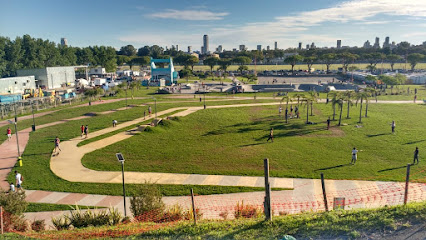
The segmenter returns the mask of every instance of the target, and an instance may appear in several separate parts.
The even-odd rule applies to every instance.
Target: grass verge
[[[62,211],[73,210],[77,207],[74,205],[55,204],[41,203],[28,203],[28,204],[27,208],[25,212],[35,212],[54,211]],[[91,209],[95,209],[96,208],[100,209],[102,207],[88,206],[82,206],[78,205],[78,208],[83,209],[87,209],[87,208]]]

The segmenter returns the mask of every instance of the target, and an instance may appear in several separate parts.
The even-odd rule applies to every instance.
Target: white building
[[[23,93],[25,89],[35,89],[36,87],[35,80],[35,76],[23,76],[19,77],[16,77],[0,78],[0,94],[6,94],[11,93],[9,94],[19,93]]]
[[[35,83],[36,87],[47,88],[51,89],[63,87],[69,85],[74,84],[75,80],[75,66],[69,66],[67,67],[49,67],[38,69],[23,69],[17,70],[17,75],[21,77],[24,76],[35,76]]]
[[[89,75],[102,75],[106,74],[106,72],[105,68],[101,67],[97,67],[95,68],[91,68],[89,71]]]

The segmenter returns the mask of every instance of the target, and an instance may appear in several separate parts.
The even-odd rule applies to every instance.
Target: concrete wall
[[[37,81],[37,86],[41,87],[43,85],[47,86],[47,81],[48,81],[45,68],[41,69],[23,69],[17,70],[17,76],[35,76],[35,79],[39,81]]]
[[[25,88],[26,89],[33,89],[36,87],[35,84],[35,77],[33,76],[23,76],[21,77],[0,78],[0,94],[17,93],[23,93]]]

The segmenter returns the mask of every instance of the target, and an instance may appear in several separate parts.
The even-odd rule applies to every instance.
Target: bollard
[[[23,166],[22,157],[18,157],[18,163],[21,168]]]

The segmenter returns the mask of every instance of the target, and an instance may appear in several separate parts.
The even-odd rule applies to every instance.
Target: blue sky
[[[66,37],[70,46],[108,45],[118,48],[127,44],[131,44],[138,48],[143,46],[156,44],[163,46],[179,45],[180,49],[185,50],[189,44],[195,50],[199,50],[202,43],[202,35],[209,34],[211,51],[220,44],[226,49],[230,50],[243,43],[250,49],[255,49],[257,44],[261,44],[264,49],[269,44],[272,48],[275,40],[280,48],[297,47],[299,41],[304,45],[315,42],[316,46],[335,46],[337,38],[342,40],[342,45],[361,46],[367,40],[374,42],[375,36],[380,37],[381,44],[386,36],[397,43],[404,41],[419,45],[426,40],[426,0],[352,0],[347,1],[327,0],[300,0],[296,1],[280,0],[216,0],[212,1],[198,0],[124,0],[120,1],[104,0],[75,0],[71,1],[57,0],[0,0],[1,11],[0,18],[0,35],[12,38],[28,34],[34,37],[59,42],[61,37]]]

